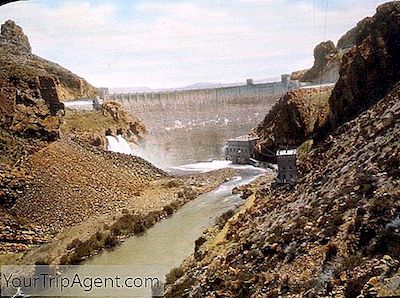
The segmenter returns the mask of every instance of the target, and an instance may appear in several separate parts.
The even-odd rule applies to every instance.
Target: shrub
[[[165,184],[166,187],[171,188],[175,188],[181,186],[183,184],[181,180],[180,182],[179,180],[174,179],[169,181]]]
[[[338,232],[340,228],[340,227],[344,222],[342,213],[338,211],[336,211],[331,215],[328,226],[326,226],[326,229],[325,236],[330,237],[335,237]]]
[[[78,258],[79,256],[79,259],[86,257],[90,255],[92,251],[92,249],[89,244],[89,242],[84,242],[79,245],[79,246],[75,248],[75,250],[74,255],[75,253]]]
[[[195,242],[195,249],[194,252],[195,250],[195,254],[206,241],[207,243],[207,239],[204,237],[202,236],[198,238]]]
[[[108,234],[110,235],[107,235],[104,241],[104,246],[108,248],[110,248],[114,247],[118,244],[118,240],[116,236],[114,235]]]
[[[373,216],[378,217],[384,215],[386,211],[390,209],[391,205],[391,201],[389,197],[387,196],[384,197],[376,198],[371,201],[369,207],[369,211]]]
[[[128,234],[132,233],[136,224],[140,219],[137,215],[131,214],[126,214],[124,215],[118,219],[116,221],[111,227],[111,232],[112,230],[113,235],[117,236],[123,234],[127,235]]]
[[[180,267],[179,267],[171,270],[166,276],[166,283],[168,284],[172,284],[181,277],[183,276],[184,272]]]
[[[60,259],[60,265],[69,265],[70,263],[70,259],[68,254],[64,254]]]
[[[74,239],[73,239],[71,243],[67,244],[67,250],[70,250],[77,247],[78,246],[82,243],[80,239],[76,238]]]
[[[216,223],[221,230],[225,225],[228,220],[232,217],[233,217],[235,213],[233,209],[231,209],[225,212],[220,216],[216,219]]]
[[[396,232],[394,228],[384,228],[379,230],[376,237],[376,241],[371,241],[372,243],[371,247],[369,247],[368,253],[372,255],[376,255],[377,254],[382,255],[387,253],[393,256],[400,256],[400,236],[398,232]]]
[[[36,261],[35,264],[36,265],[49,265],[49,261],[44,259],[40,259]]]
[[[362,264],[363,260],[362,260],[363,258],[361,254],[355,254],[349,256],[343,260],[340,266],[340,270],[338,271],[350,271]]]
[[[329,261],[333,259],[337,254],[338,250],[337,245],[334,243],[330,242],[327,246],[326,248],[325,261]]]
[[[136,234],[143,233],[145,231],[146,227],[145,222],[143,221],[137,221],[133,228],[133,233]]]

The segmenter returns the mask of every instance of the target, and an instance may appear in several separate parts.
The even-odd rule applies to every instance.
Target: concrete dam
[[[184,89],[149,92],[127,93],[108,94],[108,88],[100,88],[102,101],[114,101],[119,102],[133,111],[169,109],[174,108],[180,108],[208,106],[217,106],[229,104],[244,104],[242,103],[255,104],[267,100],[280,95],[289,90],[299,88],[299,82],[290,80],[290,75],[282,75],[280,82],[265,83],[259,84],[254,84],[252,79],[248,79],[246,84],[233,86],[197,89]]]

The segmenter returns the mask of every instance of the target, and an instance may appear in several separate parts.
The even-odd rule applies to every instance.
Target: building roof
[[[296,155],[296,149],[292,149],[290,150],[278,150],[276,155],[279,156],[283,156]]]
[[[242,136],[240,136],[235,138],[229,139],[228,142],[233,141],[249,141],[258,140],[259,138],[254,136],[246,135]]]

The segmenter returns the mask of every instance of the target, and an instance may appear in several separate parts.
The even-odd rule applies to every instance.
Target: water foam
[[[181,166],[172,167],[173,170],[185,171],[192,172],[198,172],[203,173],[212,171],[220,169],[227,168],[232,165],[231,161],[215,160],[214,161],[208,162],[202,162],[190,164],[181,165]]]
[[[122,135],[118,135],[116,136],[106,136],[107,142],[107,150],[113,152],[121,153],[131,155],[133,155],[133,152],[129,144]]]

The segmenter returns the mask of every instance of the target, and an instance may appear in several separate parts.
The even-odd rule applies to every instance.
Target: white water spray
[[[112,152],[116,152],[131,155],[133,155],[133,152],[129,144],[124,138],[122,135],[117,135],[116,137],[114,136],[106,136],[108,145],[107,146],[107,150]]]

